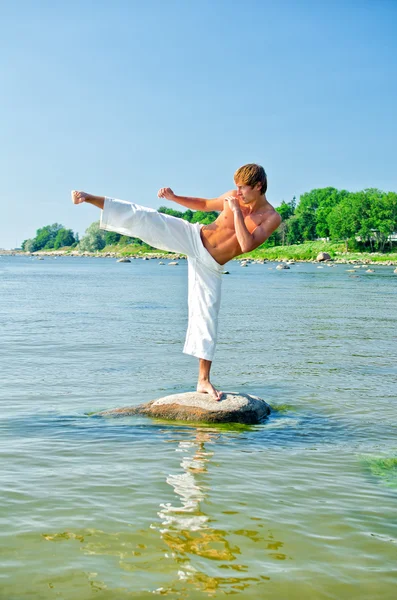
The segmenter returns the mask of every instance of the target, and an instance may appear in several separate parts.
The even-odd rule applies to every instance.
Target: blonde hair
[[[267,190],[267,177],[265,171],[263,167],[257,164],[252,163],[243,166],[236,170],[234,177],[234,181],[244,185],[248,185],[252,187],[259,183],[261,184],[261,193],[264,194]]]

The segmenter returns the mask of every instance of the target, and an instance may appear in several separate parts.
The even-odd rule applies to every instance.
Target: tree
[[[344,239],[346,246],[346,253],[348,250],[348,245],[349,239],[357,235],[360,228],[360,212],[362,205],[362,199],[360,193],[349,194],[329,212],[327,219],[330,235],[333,239]]]
[[[280,205],[276,209],[282,218],[283,221],[285,221],[294,215],[296,207],[296,197],[294,196],[292,200],[288,203],[283,200]]]
[[[99,221],[98,221],[91,224],[86,230],[85,235],[82,239],[79,244],[79,250],[85,252],[92,252],[103,249],[106,244],[105,239],[105,235],[104,231],[100,230],[99,225]]]
[[[201,211],[195,211],[191,220],[191,223],[196,223],[209,224],[215,221],[218,216],[218,213],[214,211],[207,211],[209,212]]]
[[[35,239],[27,239],[22,242],[22,250],[26,252],[35,252],[36,248],[35,243]]]
[[[184,212],[173,209],[164,206],[160,206],[162,207],[159,207],[158,212],[172,216],[179,218],[183,218],[183,217],[185,213]]]
[[[55,238],[53,248],[57,249],[68,246],[72,246],[76,241],[73,231],[69,229],[61,228],[63,229],[59,229]]]
[[[288,228],[286,234],[287,245],[291,245],[303,242],[303,235],[301,229],[301,223],[300,218],[294,215],[287,220]]]
[[[316,211],[316,233],[319,238],[328,238],[330,234],[327,218],[332,209],[344,199],[349,193],[345,190],[340,190],[331,187],[321,190],[316,190],[318,193],[318,207]]]
[[[383,251],[389,238],[397,229],[397,194],[392,192],[386,193],[376,189],[368,189],[364,191],[367,198],[367,226],[370,230],[370,236],[371,242],[374,238],[378,250]]]
[[[37,230],[35,239],[35,250],[50,249],[54,248],[55,240],[59,230],[64,229],[62,225],[57,223],[52,224],[54,225],[48,225],[41,228]]]
[[[327,217],[332,208],[339,203],[345,193],[344,191],[340,192],[332,187],[314,189],[300,196],[300,200],[295,213],[300,221],[299,227],[304,240],[313,240],[317,237],[328,237],[329,233]],[[341,198],[338,194],[342,194]]]
[[[116,244],[120,241],[121,235],[115,232],[107,231],[105,233],[105,239],[106,245],[112,245]]]

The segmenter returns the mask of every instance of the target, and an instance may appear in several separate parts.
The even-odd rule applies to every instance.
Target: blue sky
[[[157,190],[165,185],[184,195],[214,197],[233,187],[233,172],[245,162],[258,162],[266,168],[269,183],[268,200],[277,205],[316,187],[332,186],[353,190],[371,187],[397,191],[397,2],[393,0],[294,0],[210,0],[146,0],[89,0],[51,1],[3,0],[0,4],[0,160],[1,192],[0,248],[16,247],[43,225],[59,222],[81,234],[100,214],[92,206],[72,206],[69,190],[78,189],[158,207]]]

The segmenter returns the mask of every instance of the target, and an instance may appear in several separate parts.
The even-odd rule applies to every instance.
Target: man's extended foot
[[[210,394],[216,401],[220,401],[222,397],[222,392],[218,391],[208,380],[204,381],[199,381],[197,385],[197,392]]]
[[[72,190],[71,195],[73,204],[79,204],[85,202],[85,201],[89,196],[90,195],[84,192]]]

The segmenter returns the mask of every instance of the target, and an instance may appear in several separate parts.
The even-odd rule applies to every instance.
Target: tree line
[[[24,240],[22,244],[22,249],[26,252],[35,252],[41,250],[56,250],[63,247],[77,246],[79,239],[78,234],[76,234],[70,229],[66,229],[63,225],[56,223],[45,226],[37,230],[35,238]]]
[[[335,242],[344,241],[347,249],[378,251],[384,251],[388,248],[393,249],[393,233],[397,233],[397,194],[393,192],[386,192],[373,188],[357,192],[350,192],[330,187],[311,190],[301,195],[298,205],[295,197],[289,202],[284,201],[276,208],[283,220],[278,230],[274,232],[261,247],[298,244],[319,239]],[[78,235],[56,223],[37,230],[35,238],[25,240],[22,245],[23,250],[29,252],[56,249],[73,246],[82,251],[94,251],[103,249],[106,245],[146,245],[141,240],[111,232],[107,232],[99,229],[99,221],[90,225],[80,242]],[[195,223],[209,224],[217,218],[219,213],[187,210],[181,211],[162,206],[158,210],[163,213]]]
[[[283,201],[276,210],[281,214],[283,221],[280,227],[267,241],[264,245],[290,245],[320,239],[336,242],[344,241],[348,250],[348,247],[364,251],[385,251],[386,247],[393,247],[393,234],[397,232],[397,194],[393,192],[385,192],[375,188],[354,192],[327,187],[327,188],[314,189],[301,195],[298,206],[294,197],[290,202]]]

